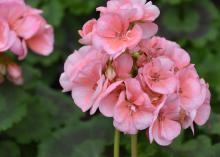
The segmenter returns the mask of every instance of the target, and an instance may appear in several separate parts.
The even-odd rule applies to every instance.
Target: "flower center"
[[[130,105],[129,103],[128,108],[130,112],[130,115],[134,114],[132,113],[135,112],[137,111],[137,107],[135,105],[131,104]]]
[[[116,38],[120,40],[125,40],[126,34],[128,33],[124,32],[116,32],[115,35]]]
[[[151,80],[155,82],[159,82],[160,78],[159,80],[160,77],[160,74],[156,73],[153,73],[151,76]]]

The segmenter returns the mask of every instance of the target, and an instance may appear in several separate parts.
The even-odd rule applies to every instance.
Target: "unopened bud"
[[[8,76],[9,80],[13,82],[14,84],[19,85],[23,84],[23,80],[22,71],[21,69],[17,64],[13,63],[14,64],[9,64],[7,67]]]
[[[115,76],[116,78],[116,73],[113,67],[112,66],[108,66],[108,67],[105,73],[106,77],[111,81],[114,80]]]

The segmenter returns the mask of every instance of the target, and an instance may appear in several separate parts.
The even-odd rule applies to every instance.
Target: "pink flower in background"
[[[41,55],[47,56],[52,52],[53,48],[54,39],[53,32],[53,28],[49,25],[47,23],[41,15],[40,16],[41,11],[30,7],[25,4],[22,0],[10,0],[8,1],[0,1],[0,21],[4,21],[3,22],[0,27],[2,32],[4,32],[0,39],[0,50],[1,52],[9,50],[9,49],[19,57],[19,59],[24,59],[27,54],[27,47],[31,48],[35,52]]]
[[[126,89],[120,93],[119,99],[115,107],[114,112],[114,126],[118,129],[126,133],[131,134],[135,134],[140,130],[147,129],[145,128],[149,127],[152,122],[153,118],[153,113],[154,109],[147,94],[143,92],[139,83],[136,79],[129,79],[125,81],[125,85]]]
[[[1,84],[5,81],[5,77],[6,78],[11,82],[16,85],[22,85],[24,81],[23,80],[22,70],[20,66],[14,62],[12,58],[9,56],[3,53],[0,53],[0,84]]]
[[[21,69],[17,64],[13,63],[14,64],[9,64],[7,67],[7,71],[9,80],[13,82],[14,84],[19,85],[23,84],[23,80],[22,71]]]
[[[147,130],[149,136],[150,142],[155,141],[160,145],[165,146],[171,144],[174,139],[180,134],[182,128],[185,129],[191,127],[194,134],[194,122],[199,125],[205,124],[209,117],[211,109],[210,104],[211,94],[205,81],[200,79],[195,68],[190,62],[190,55],[176,43],[161,37],[154,36],[159,28],[153,22],[158,16],[160,12],[158,8],[145,0],[109,0],[106,7],[98,7],[97,10],[100,11],[100,16],[97,20],[93,19],[88,21],[79,32],[81,38],[79,42],[82,44],[87,45],[76,51],[67,58],[64,67],[64,71],[61,75],[60,82],[64,92],[71,92],[75,104],[85,112],[90,110],[90,114],[94,114],[98,109],[104,116],[113,118],[113,124],[118,130],[127,134],[136,134],[141,130]],[[4,25],[1,29],[7,30]]]

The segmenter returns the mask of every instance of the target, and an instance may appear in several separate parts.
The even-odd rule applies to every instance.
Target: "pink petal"
[[[116,128],[122,132],[124,132],[126,134],[137,134],[138,130],[136,129],[132,119],[130,116],[128,116],[125,121],[121,122],[118,122],[114,120],[114,121],[113,123]]]
[[[59,82],[60,80],[60,83],[63,89],[63,92],[67,92],[72,90],[73,86],[73,84],[65,73],[62,73]]]
[[[100,17],[101,18],[97,21],[96,30],[97,34],[102,37],[109,37],[107,38],[115,37],[115,33],[118,32],[122,32],[124,29],[124,23],[122,18],[117,14],[113,13],[108,13],[110,14],[106,14]],[[114,26],[113,24],[114,22]],[[128,28],[128,25],[127,26]]]
[[[139,111],[135,113],[134,114],[133,116],[134,124],[138,130],[143,130],[150,126],[151,122],[152,124],[153,118],[153,113],[144,111]]]
[[[129,115],[129,111],[127,107],[129,104],[130,103],[125,100],[125,94],[126,93],[122,92],[119,97],[118,101],[114,109],[114,120],[120,123],[125,120],[125,118]]]
[[[121,55],[114,60],[114,66],[116,70],[118,77],[124,79],[129,77],[133,66],[133,60],[131,56],[131,55],[125,53]]]
[[[44,31],[40,33],[37,34],[31,38],[27,40],[27,43],[30,48],[35,52],[38,54],[46,56],[52,53],[53,49],[54,39],[53,29],[52,27],[47,25],[46,27],[45,25]]]
[[[179,135],[181,130],[181,125],[177,122],[166,118],[162,123],[161,121],[161,135],[163,138],[171,141]]]
[[[0,36],[0,52],[2,52],[8,50],[14,42],[15,38],[15,35],[13,31],[12,33],[9,29],[9,28],[8,24],[3,20],[0,20],[0,33],[1,31]]]
[[[182,92],[180,100],[181,100],[182,106],[183,108],[187,110],[191,110],[198,107],[198,106],[202,104],[203,97],[202,99],[201,94],[202,89],[200,83],[198,79],[194,79],[190,78],[186,80],[185,81],[181,86]]]
[[[152,83],[151,89],[156,92],[163,94],[169,94],[173,93],[176,89],[177,83],[177,79],[174,77],[172,77],[165,80],[162,80],[156,83]]]
[[[138,44],[141,40],[143,35],[143,31],[141,27],[139,25],[135,25],[132,30],[128,31],[126,36],[127,40],[126,42],[125,42],[128,47],[131,48],[132,48]]]
[[[200,125],[204,125],[208,120],[210,115],[211,109],[210,105],[202,105],[198,110],[194,121],[195,121],[196,124],[202,126]]]
[[[23,38],[26,39],[28,39],[34,36],[40,28],[41,24],[41,18],[39,16],[33,15],[29,15],[31,16],[26,16],[24,19],[20,20],[16,23],[16,28],[14,28],[18,35]]]
[[[158,30],[158,26],[155,24],[150,22],[147,22],[143,23],[137,24],[142,28],[143,34],[142,38],[144,39],[148,39],[156,34]]]
[[[156,121],[153,126],[152,130],[152,134],[154,139],[159,145],[166,146],[171,144],[172,142],[172,140],[169,140],[162,137],[161,134],[162,131],[160,126],[158,125],[160,125],[159,121]]]
[[[100,104],[99,109],[102,114],[107,117],[113,117],[114,113],[113,115],[114,111],[114,108],[118,100],[118,94],[113,92],[113,93],[110,94],[103,99],[101,100]]]
[[[145,5],[145,11],[144,20],[149,21],[153,21],[159,16],[160,12],[159,8],[156,6],[151,4],[153,3],[151,1],[149,2]]]
[[[27,49],[26,44],[24,40],[22,41],[18,38],[16,36],[14,44],[12,45],[11,50],[12,52],[19,56],[19,59],[24,59],[26,57],[27,53]]]
[[[86,86],[77,86],[79,87],[74,87],[72,91],[72,97],[76,105],[84,112],[88,111],[91,107],[92,106],[91,99],[92,95],[93,97],[93,93],[94,91],[90,88]]]

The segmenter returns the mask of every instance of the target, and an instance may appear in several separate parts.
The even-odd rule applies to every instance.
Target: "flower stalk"
[[[131,135],[131,157],[138,157],[137,154],[137,143],[138,139],[137,138],[137,134],[135,135]]]
[[[114,157],[119,157],[120,151],[120,132],[116,129],[115,128],[115,132],[114,135],[115,133],[114,138]]]

